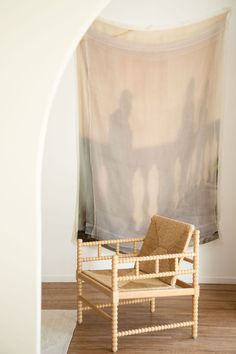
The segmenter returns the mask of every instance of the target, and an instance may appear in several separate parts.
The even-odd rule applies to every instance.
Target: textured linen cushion
[[[156,215],[151,218],[151,222],[140,252],[140,256],[158,255],[180,253],[185,252],[189,244],[192,234],[194,230],[194,226],[190,224],[160,216]],[[164,272],[175,271],[175,263],[174,259],[168,259],[166,260],[159,260],[159,271]],[[140,262],[140,270],[147,273],[155,273],[155,261],[148,261],[146,262]],[[162,277],[161,280],[171,285],[175,285],[176,279],[175,275],[170,277]]]

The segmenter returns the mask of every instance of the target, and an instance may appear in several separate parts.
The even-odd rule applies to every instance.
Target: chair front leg
[[[196,339],[198,335],[198,295],[193,295],[192,298],[192,316],[193,320],[192,335],[193,338]]]
[[[118,306],[119,302],[118,285],[118,256],[116,255],[112,257],[112,292],[113,290],[112,298],[112,350],[113,352],[117,352],[118,348]]]
[[[82,296],[82,282],[79,278],[77,281],[77,299],[78,297],[77,302],[77,320],[78,324],[81,324],[83,321],[83,304],[81,300],[80,301],[80,296]]]
[[[117,352],[118,348],[118,303],[116,302],[115,301],[112,305],[112,350],[113,352]]]

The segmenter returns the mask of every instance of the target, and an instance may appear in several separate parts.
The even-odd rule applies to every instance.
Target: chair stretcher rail
[[[100,308],[95,305],[86,299],[82,296],[79,296],[79,300],[81,300],[86,304],[92,309],[95,311],[101,316],[106,319],[111,320],[112,320],[112,317]]]
[[[144,298],[140,299],[136,299],[126,300],[121,300],[119,301],[119,305],[124,305],[137,304],[146,302],[150,302],[151,300],[151,298]],[[102,304],[93,304],[99,309],[112,307],[112,303],[104,303]],[[91,307],[89,306],[85,306],[84,308],[83,306],[83,311],[91,310]]]
[[[193,326],[194,322],[192,321],[185,321],[187,322],[182,322],[169,324],[163,325],[146,327],[142,328],[134,329],[123,331],[119,331],[118,333],[118,337],[120,337],[138,334],[146,333],[151,332],[177,328],[184,327]]]

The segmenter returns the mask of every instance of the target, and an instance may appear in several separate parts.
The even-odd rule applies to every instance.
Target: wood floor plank
[[[236,285],[222,284],[205,284],[201,286],[201,291],[199,309],[199,336],[195,341],[191,337],[191,328],[177,329],[125,337],[119,339],[119,354],[131,354],[178,353],[184,354],[191,353],[226,353],[224,354],[236,353]],[[149,311],[149,303],[119,306],[119,330],[123,330],[171,322],[191,320],[191,299],[180,297],[178,298],[162,298],[156,300],[156,311],[153,315]],[[86,311],[84,314],[84,320],[82,325],[76,327],[68,352],[68,354],[88,354],[92,353],[101,354],[110,353],[111,343],[111,324],[98,316],[92,311]],[[76,309],[76,283],[44,283],[42,286],[42,309]],[[89,286],[84,286],[84,292],[89,298],[97,303],[107,301],[107,297],[101,294]]]

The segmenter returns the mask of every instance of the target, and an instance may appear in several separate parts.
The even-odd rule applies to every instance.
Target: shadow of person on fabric
[[[93,191],[96,204],[95,216],[97,231],[94,233],[104,232],[108,237],[137,236],[143,234],[147,229],[150,220],[150,216],[156,213],[196,224],[192,218],[202,216],[198,213],[204,213],[208,218],[215,214],[211,208],[215,208],[215,169],[209,162],[213,150],[212,145],[217,143],[219,127],[219,121],[212,122],[208,120],[209,83],[207,80],[197,108],[194,104],[196,91],[194,79],[190,79],[187,85],[181,123],[177,128],[175,138],[172,142],[133,148],[133,134],[129,121],[133,106],[135,103],[132,94],[129,90],[123,90],[120,95],[117,109],[110,114],[108,122],[108,136],[107,143],[103,144],[93,141],[89,141],[91,151],[100,160],[94,161],[94,175],[96,187]],[[138,193],[135,193],[134,183],[138,172],[139,175]],[[150,182],[150,173],[154,167],[157,179]],[[134,215],[139,203],[139,221]],[[152,131],[154,135],[159,132]]]
[[[134,226],[133,212],[134,204],[134,200],[132,184],[133,184],[133,177],[136,167],[134,160],[134,151],[132,145],[132,134],[129,122],[129,117],[132,110],[132,95],[129,90],[124,90],[120,95],[118,108],[109,116],[109,124],[108,141],[107,145],[103,145],[101,151],[103,158],[103,167],[105,168],[106,180],[106,207],[107,213],[102,214],[104,217],[108,216],[109,220],[104,219],[105,225],[110,225],[112,220],[114,223],[113,225],[114,231],[118,229],[120,234],[125,236],[128,230],[133,230]],[[125,224],[122,215],[126,215],[127,219]]]

